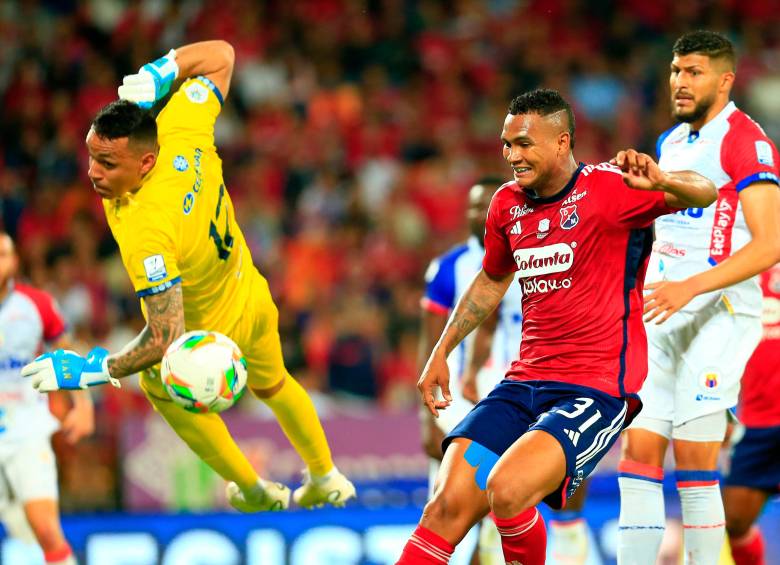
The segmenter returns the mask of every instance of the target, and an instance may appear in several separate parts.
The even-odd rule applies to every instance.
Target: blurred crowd
[[[326,403],[342,397],[389,409],[405,409],[415,404],[418,315],[424,268],[430,259],[464,237],[465,194],[473,180],[485,174],[511,175],[501,159],[500,131],[510,98],[537,85],[557,88],[573,103],[577,120],[576,157],[583,161],[602,161],[629,145],[653,153],[657,135],[671,126],[667,81],[672,42],[684,31],[701,27],[727,32],[739,49],[736,101],[780,140],[780,14],[774,1],[574,0],[269,0],[11,1],[0,5],[0,223],[16,240],[23,263],[23,277],[55,295],[76,338],[86,346],[100,343],[116,350],[144,326],[139,307],[86,174],[87,157],[83,142],[92,116],[115,97],[120,79],[179,44],[220,37],[235,45],[236,65],[231,91],[217,124],[216,137],[237,216],[260,270],[269,280],[281,312],[280,323],[287,363],[291,372]],[[118,433],[123,413],[149,410],[138,392],[106,390],[98,400],[106,434]]]

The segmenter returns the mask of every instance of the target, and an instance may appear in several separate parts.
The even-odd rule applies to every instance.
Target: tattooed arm
[[[127,344],[121,351],[108,357],[107,362],[110,375],[115,378],[127,376],[148,368],[160,362],[168,346],[184,332],[184,314],[181,284],[176,284],[169,289],[161,293],[144,297],[144,302],[147,314],[147,324],[138,336]]]
[[[438,416],[438,409],[445,409],[452,400],[449,388],[449,372],[446,359],[450,352],[497,307],[513,279],[513,272],[501,278],[495,278],[481,270],[458,302],[440,338],[431,354],[418,382],[423,401],[434,416]],[[440,386],[444,400],[435,400],[435,388]]]

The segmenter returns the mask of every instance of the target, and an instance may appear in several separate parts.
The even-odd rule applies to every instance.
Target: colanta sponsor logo
[[[515,250],[513,254],[515,260],[518,267],[518,273],[521,278],[528,278],[546,274],[561,272],[568,270],[572,266],[574,256],[572,247],[566,243],[557,243],[551,245],[533,248]]]

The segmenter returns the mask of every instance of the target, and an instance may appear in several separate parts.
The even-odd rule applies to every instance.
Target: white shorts
[[[49,437],[32,439],[14,449],[3,449],[0,455],[0,506],[15,502],[24,504],[29,501],[42,499],[53,500],[58,500],[58,487],[56,461]]]
[[[724,304],[720,302],[698,312],[677,312],[660,326],[652,322],[646,325],[648,337],[648,376],[639,393],[644,408],[630,427],[645,428],[641,420],[648,418],[670,422],[676,427],[696,418],[732,408],[737,404],[742,374],[748,361],[761,338],[762,328],[760,318],[741,314],[731,314]]]

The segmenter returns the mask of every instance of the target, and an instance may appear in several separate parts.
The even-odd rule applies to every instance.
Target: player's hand
[[[179,72],[178,66],[176,62],[176,52],[172,49],[168,54],[150,63],[143,65],[136,74],[126,75],[123,79],[123,84],[118,89],[118,98],[133,101],[143,108],[150,108],[154,103],[167,95]]]
[[[444,409],[450,405],[452,398],[449,388],[449,371],[445,357],[434,350],[427,362],[417,385],[422,397],[423,402],[434,417],[438,417],[438,410]],[[444,400],[436,400],[436,393],[437,388],[441,389]]]
[[[652,291],[644,296],[644,321],[648,323],[654,320],[656,324],[661,324],[691,301],[697,294],[690,283],[685,280],[681,281],[662,281],[645,285],[645,291]]]
[[[664,173],[650,156],[644,153],[640,153],[633,149],[629,149],[624,151],[619,151],[615,157],[609,162],[621,169],[624,183],[632,189],[653,191],[656,190],[661,190],[665,177]]]
[[[96,347],[89,352],[86,358],[68,350],[56,350],[39,356],[32,362],[22,368],[21,375],[26,378],[30,378],[33,388],[39,392],[50,392],[58,390],[77,390],[109,382],[113,385],[119,387],[119,382],[108,374],[106,359],[109,353],[105,348]]]
[[[79,391],[71,394],[79,395],[78,399],[73,397],[73,406],[62,421],[61,429],[65,436],[67,442],[72,445],[76,444],[81,439],[90,435],[94,432],[94,408],[91,400],[86,392]]]
[[[472,372],[474,371],[466,370],[463,375],[460,383],[462,396],[471,403],[475,404],[479,401],[479,397],[477,383],[477,375]]]

